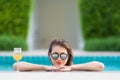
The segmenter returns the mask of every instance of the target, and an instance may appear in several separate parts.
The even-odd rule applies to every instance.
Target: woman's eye
[[[61,57],[62,59],[66,59],[67,57],[67,55],[66,54],[62,54]]]
[[[53,58],[57,58],[59,56],[57,54],[53,54],[52,56]]]

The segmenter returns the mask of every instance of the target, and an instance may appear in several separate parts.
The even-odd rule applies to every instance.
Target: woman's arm
[[[71,70],[75,71],[79,70],[83,70],[86,71],[84,70],[88,71],[86,70],[93,71],[102,71],[104,68],[104,64],[100,62],[94,61],[92,62],[85,63],[83,64],[73,65],[71,66]]]
[[[15,63],[14,62],[13,67],[16,71],[17,69],[21,71],[27,71],[40,70],[50,70],[50,67],[43,65],[34,64],[26,62],[17,62],[19,63]]]

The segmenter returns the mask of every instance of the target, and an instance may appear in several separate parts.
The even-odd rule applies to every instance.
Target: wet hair
[[[72,65],[73,55],[72,49],[70,43],[69,43],[63,39],[57,38],[56,38],[52,40],[49,47],[48,54],[50,57],[50,54],[52,51],[53,46],[60,46],[66,49],[69,56],[69,57],[66,64],[64,65],[68,66]]]

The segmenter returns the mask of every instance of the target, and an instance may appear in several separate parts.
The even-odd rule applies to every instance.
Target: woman
[[[41,65],[35,64],[24,62],[15,63],[13,66],[15,70],[19,69],[21,71],[36,70],[52,71],[63,71],[61,72],[70,71],[77,71],[81,70],[84,71],[82,70],[87,71],[85,70],[89,71],[87,70],[92,71],[102,71],[104,68],[104,64],[100,62],[94,61],[82,64],[72,65],[73,54],[72,49],[69,43],[66,41],[62,39],[57,38],[55,39],[51,42],[48,52],[48,55],[52,63],[52,66]]]

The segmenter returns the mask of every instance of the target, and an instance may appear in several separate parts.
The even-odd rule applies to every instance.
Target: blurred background
[[[119,6],[120,1],[118,0],[113,1],[111,0],[0,0],[0,51],[13,51],[14,46],[15,47],[20,47],[25,51],[31,50],[48,49],[50,43],[52,39],[56,37],[63,38],[69,42],[70,42],[73,48],[74,49],[88,51],[120,51],[120,9],[119,11],[120,4]]]

